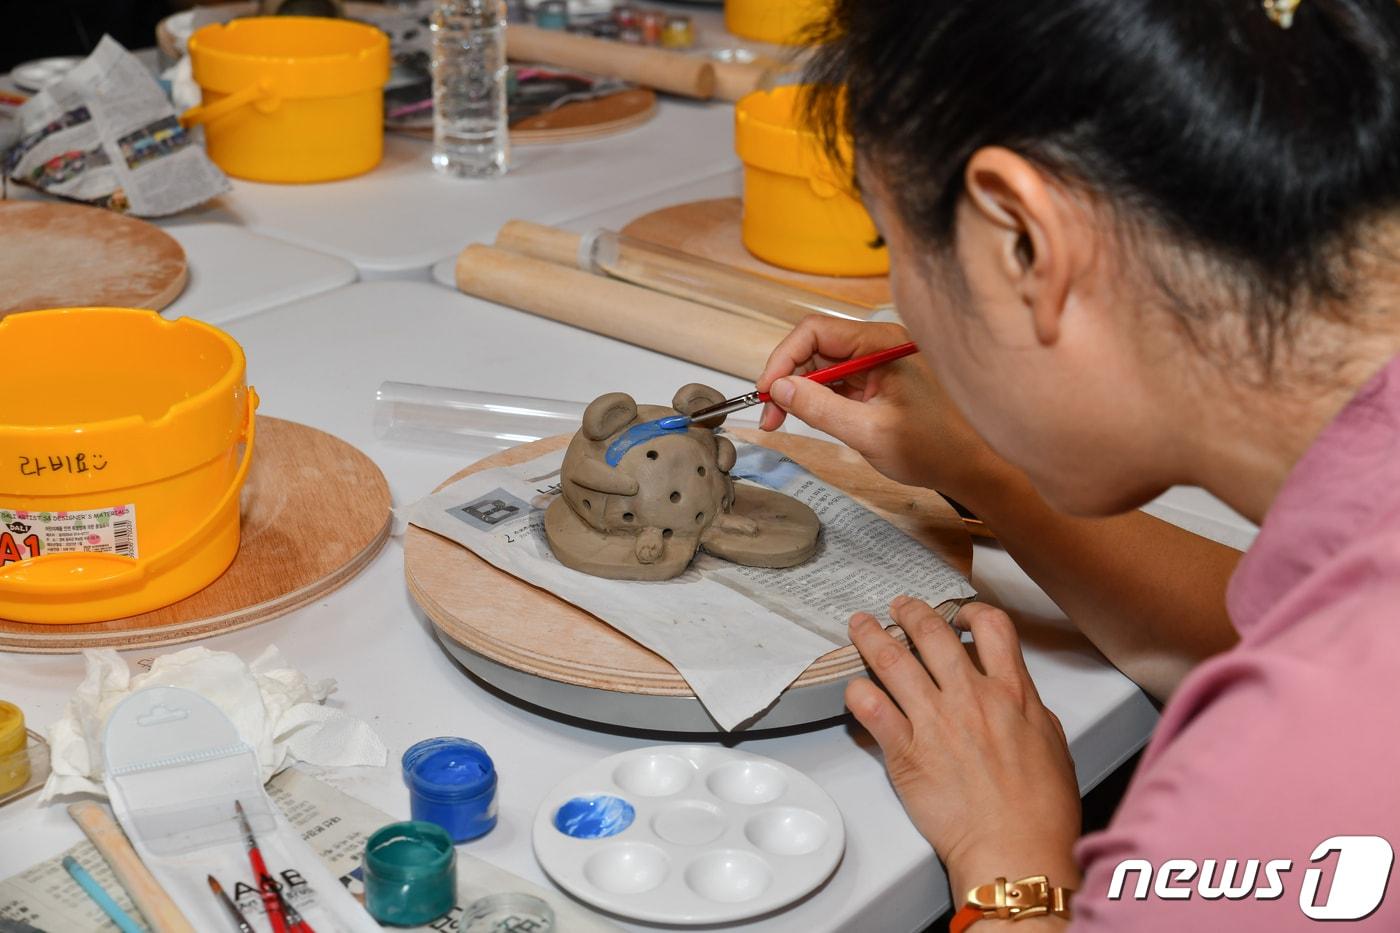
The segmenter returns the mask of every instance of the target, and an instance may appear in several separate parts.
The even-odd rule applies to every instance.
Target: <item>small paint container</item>
[[[501,893],[486,896],[467,906],[458,922],[458,926],[462,933],[500,933],[504,931],[527,931],[531,933],[552,933],[556,919],[553,909],[543,900],[532,895],[520,893]]]
[[[30,780],[29,760],[26,751],[28,736],[22,711],[12,703],[0,700],[0,799],[25,786]]]
[[[415,821],[426,821],[442,827],[456,844],[477,838],[493,829],[497,820],[497,778],[493,762],[483,747],[466,739],[451,737],[439,737],[419,742],[405,752],[402,759],[404,779],[410,791],[412,816]]]
[[[363,861],[363,870],[366,908],[376,921],[394,926],[415,927],[430,923],[451,911],[456,901],[456,853],[451,839],[442,828],[432,823],[414,821],[389,824],[376,831],[367,839]]]
[[[538,28],[562,31],[567,30],[570,20],[566,0],[545,0],[536,7],[535,14],[535,24]]]
[[[676,49],[691,49],[695,43],[694,30],[690,17],[682,15],[673,15],[667,18],[660,39],[660,43],[663,48]]]

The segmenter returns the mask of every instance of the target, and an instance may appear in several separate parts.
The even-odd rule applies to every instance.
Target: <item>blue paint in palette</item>
[[[663,436],[687,430],[691,423],[689,417],[682,415],[676,415],[635,425],[627,429],[619,438],[609,445],[605,453],[605,459],[609,466],[616,467],[627,452],[634,447]]]
[[[609,795],[596,795],[585,797],[576,797],[566,802],[556,811],[553,822],[556,829],[568,836],[581,839],[598,839],[617,835],[629,827],[635,819],[635,809],[627,800]]]

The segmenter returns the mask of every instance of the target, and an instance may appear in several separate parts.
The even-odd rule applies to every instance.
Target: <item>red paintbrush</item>
[[[245,812],[240,802],[236,801],[236,813],[244,834],[250,863],[255,877],[258,881],[260,891],[266,913],[274,933],[289,933],[280,898],[275,883],[268,872]]]

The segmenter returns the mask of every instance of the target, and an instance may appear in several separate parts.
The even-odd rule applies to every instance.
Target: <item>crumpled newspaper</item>
[[[243,741],[256,752],[264,782],[296,761],[324,767],[383,766],[388,756],[384,744],[366,723],[323,703],[336,686],[333,679],[311,682],[305,674],[289,666],[276,646],[270,646],[250,664],[234,654],[195,646],[157,657],[149,672],[133,675],[114,649],[85,650],[86,674],[63,715],[48,731],[53,769],[40,795],[41,804],[60,794],[93,793],[105,796],[102,771],[102,737],[109,714],[127,696],[147,686],[175,686],[195,691],[214,703],[233,721]]]
[[[195,134],[183,127],[170,101],[146,67],[110,36],[103,36],[93,53],[60,80],[37,93],[19,108],[10,122],[17,124],[17,139],[3,154],[3,173],[10,181],[57,196],[144,217],[162,217],[194,207],[231,189],[229,180],[210,160]]]

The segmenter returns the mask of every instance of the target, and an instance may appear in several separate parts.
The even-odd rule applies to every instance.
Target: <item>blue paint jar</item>
[[[422,741],[409,748],[402,757],[404,779],[410,791],[412,817],[416,821],[427,821],[442,827],[456,844],[477,838],[493,829],[497,820],[496,786],[497,778],[493,762],[482,746],[462,738],[440,737]]]
[[[363,876],[366,908],[378,922],[395,926],[418,927],[445,916],[456,904],[456,853],[449,835],[436,824],[415,821],[390,824],[372,834],[367,841],[363,861]]]

